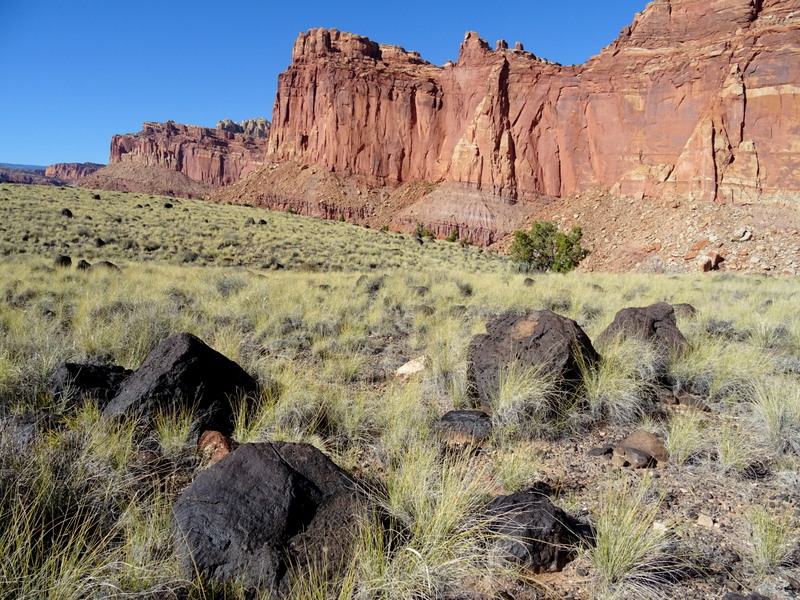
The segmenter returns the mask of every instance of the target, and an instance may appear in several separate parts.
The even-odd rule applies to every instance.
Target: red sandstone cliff
[[[541,198],[564,196],[598,187],[611,188],[623,195],[717,201],[790,201],[800,199],[800,0],[655,0],[607,49],[583,65],[562,67],[501,43],[493,50],[473,32],[466,35],[457,63],[437,67],[398,47],[379,45],[363,37],[319,28],[298,36],[290,68],[280,75],[266,162],[318,164],[344,175],[353,174],[375,185],[395,186],[408,180],[461,185],[480,194],[490,214],[499,206]]]
[[[110,164],[125,163],[162,167],[182,173],[194,181],[215,186],[229,185],[245,176],[263,163],[266,146],[266,139],[229,131],[175,123],[170,121],[164,123],[144,123],[142,131],[134,134],[116,135],[111,140]]]
[[[80,179],[87,176],[104,167],[105,165],[94,163],[57,163],[46,168],[45,175],[50,177],[73,181]]]

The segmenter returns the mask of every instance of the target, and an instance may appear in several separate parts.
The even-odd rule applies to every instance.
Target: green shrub
[[[572,270],[589,254],[589,250],[583,248],[580,244],[582,233],[581,227],[576,226],[567,234],[560,232],[553,221],[534,222],[529,232],[515,231],[514,240],[510,248],[510,256],[517,270],[522,272],[543,271],[567,272]]]

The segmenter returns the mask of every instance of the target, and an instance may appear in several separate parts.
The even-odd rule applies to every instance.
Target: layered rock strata
[[[194,181],[216,186],[225,186],[239,180],[263,164],[267,139],[221,129],[213,129],[168,121],[164,123],[144,123],[140,133],[116,135],[111,139],[110,164],[126,163],[162,167],[182,173]]]
[[[72,181],[76,181],[93,173],[105,166],[105,165],[94,163],[57,163],[46,168],[45,173],[47,177],[57,178]]]
[[[622,195],[726,202],[795,201],[800,189],[800,0],[655,0],[609,46],[582,66],[559,66],[501,42],[494,51],[476,33],[467,33],[456,62],[437,67],[398,47],[381,45],[363,37],[333,30],[314,29],[300,35],[294,46],[292,65],[280,75],[267,157],[268,162],[296,161],[366,178],[373,184],[393,186],[410,181],[462,183],[509,203],[573,194],[601,186]]]

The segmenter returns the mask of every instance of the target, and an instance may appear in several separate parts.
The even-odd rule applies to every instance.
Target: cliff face
[[[58,163],[46,167],[45,176],[50,177],[73,181],[76,181],[91,174],[105,166],[105,165],[94,163]]]
[[[148,166],[158,166],[182,173],[193,180],[215,186],[225,186],[241,179],[263,163],[267,140],[229,131],[179,124],[169,121],[165,123],[144,123],[142,131],[134,134],[114,135],[111,143],[110,164],[130,163]]]
[[[385,186],[411,181],[464,184],[505,203],[568,195],[603,186],[629,196],[718,201],[796,200],[800,191],[800,0],[656,0],[637,16],[616,41],[584,65],[561,67],[499,41],[495,50],[473,33],[466,34],[457,63],[437,67],[398,47],[381,45],[362,37],[333,30],[315,29],[298,36],[290,68],[280,75],[266,162],[314,163]]]

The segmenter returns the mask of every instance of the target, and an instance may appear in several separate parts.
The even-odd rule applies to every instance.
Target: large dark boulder
[[[286,575],[290,568],[301,569],[313,562],[318,568],[333,569],[346,562],[353,533],[362,504],[350,477],[312,445],[274,441],[274,443],[243,444],[200,475],[180,496],[173,507],[173,536],[175,549],[187,578],[197,576],[210,583],[240,582],[248,588],[259,588],[276,592],[285,591]]]
[[[510,495],[496,497],[488,506],[489,528],[494,535],[494,546],[503,558],[522,565],[534,573],[561,571],[574,557],[579,543],[583,540],[591,540],[591,528],[552,504],[548,497],[537,493],[520,492]]]
[[[194,408],[200,431],[215,430],[230,436],[233,430],[233,405],[235,400],[244,395],[257,394],[259,384],[237,364],[211,348],[192,334],[181,333],[171,336],[152,350],[139,369],[124,381],[115,397],[110,401],[103,413],[106,418],[129,416],[148,421],[158,410],[182,406]]]
[[[541,376],[555,378],[558,387],[564,391],[574,391],[582,382],[581,363],[591,367],[599,358],[589,338],[575,321],[546,310],[541,310],[522,315],[507,313],[487,322],[487,333],[474,336],[470,342],[467,353],[468,380],[477,398],[489,404],[498,391],[501,375],[515,362],[521,366],[537,369]]]
[[[123,381],[134,372],[117,365],[101,365],[70,363],[65,363],[56,369],[51,378],[50,389],[54,397],[59,397],[67,395],[74,399],[78,400],[88,397],[97,401],[98,405],[102,408],[116,395]]]
[[[618,311],[612,323],[597,337],[597,344],[605,344],[619,337],[629,337],[647,342],[653,343],[662,355],[667,356],[671,353],[681,353],[687,348],[688,342],[676,325],[675,312],[673,306],[667,303],[662,302],[645,307],[629,307]]]

